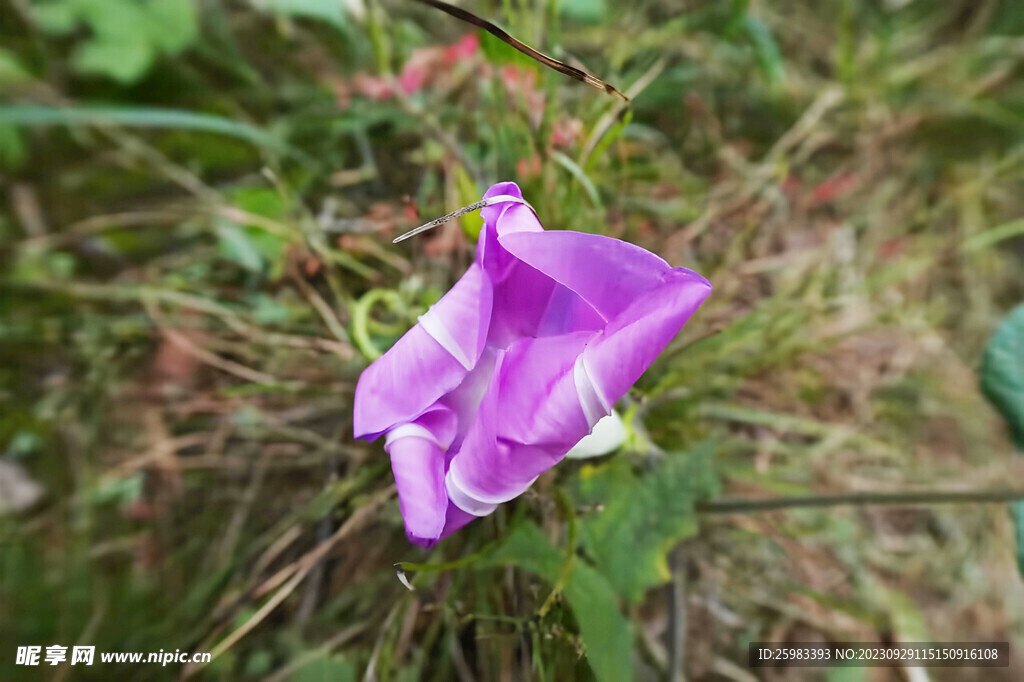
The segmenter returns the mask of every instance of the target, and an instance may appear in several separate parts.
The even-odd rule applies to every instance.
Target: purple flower
[[[385,435],[408,537],[415,543],[428,547],[478,516],[490,514],[498,504],[522,494],[540,474],[557,463],[603,419],[683,326],[712,290],[707,280],[691,270],[670,267],[663,259],[635,245],[604,236],[566,231],[545,231],[528,205],[510,199],[482,208],[484,222],[474,264],[454,286],[409,332],[361,375],[355,394],[354,429],[356,437],[372,440]],[[512,182],[491,186],[484,198],[507,196],[521,199],[520,189]]]

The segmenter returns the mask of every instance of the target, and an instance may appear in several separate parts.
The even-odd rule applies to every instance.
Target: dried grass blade
[[[466,10],[439,0],[417,0],[423,3],[482,29],[524,54],[550,68],[605,92],[619,97],[624,101],[629,101],[629,97],[611,85],[587,72],[550,57],[517,39],[496,25]]]

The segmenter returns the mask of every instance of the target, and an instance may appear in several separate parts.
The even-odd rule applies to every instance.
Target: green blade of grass
[[[1005,223],[974,235],[964,241],[962,247],[966,251],[972,252],[982,250],[1009,239],[1017,237],[1024,236],[1024,219],[1019,219]]]
[[[258,147],[281,153],[291,153],[288,145],[274,134],[254,125],[218,116],[182,110],[148,107],[104,107],[100,106],[58,107],[30,105],[0,106],[0,125],[33,126],[58,125],[108,125],[113,124],[139,128],[157,128],[206,132],[230,136],[249,142]]]

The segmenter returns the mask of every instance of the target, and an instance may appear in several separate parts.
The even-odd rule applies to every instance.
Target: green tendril
[[[373,342],[371,336],[371,328],[375,331],[389,331],[398,327],[378,322],[371,318],[372,309],[378,303],[384,303],[390,311],[394,312],[402,309],[404,305],[401,297],[396,291],[388,289],[371,289],[354,303],[352,307],[352,339],[359,351],[371,362],[382,356],[382,352]]]

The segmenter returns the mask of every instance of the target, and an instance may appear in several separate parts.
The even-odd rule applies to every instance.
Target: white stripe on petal
[[[573,378],[580,402],[583,411],[589,427],[593,429],[597,423],[611,412],[611,406],[605,402],[587,370],[582,353],[575,361],[573,369]]]
[[[424,314],[418,318],[419,323],[423,329],[447,351],[467,370],[472,370],[474,365],[472,360],[454,338],[432,307]]]
[[[407,423],[396,427],[387,432],[385,438],[385,449],[396,441],[406,437],[419,437],[429,441],[438,447],[442,450],[447,450],[437,440],[435,436],[427,429],[419,424],[411,423]]]
[[[477,517],[487,516],[497,508],[497,504],[483,502],[471,496],[460,487],[455,480],[451,468],[445,477],[445,484],[448,495],[451,502],[464,511]]]

